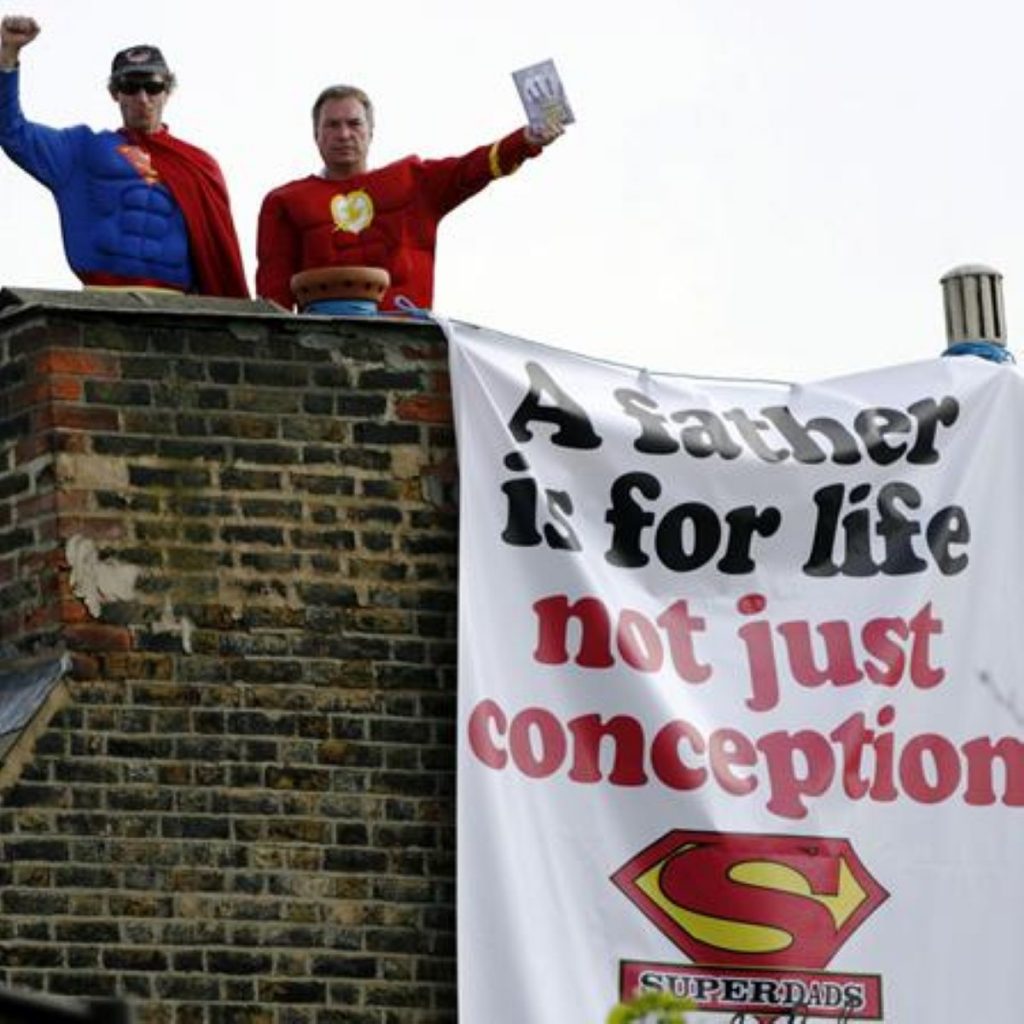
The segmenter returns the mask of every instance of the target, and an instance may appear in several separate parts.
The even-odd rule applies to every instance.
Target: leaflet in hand
[[[561,80],[553,61],[549,59],[513,72],[513,77],[531,127],[540,128],[554,123],[569,124],[575,120]]]

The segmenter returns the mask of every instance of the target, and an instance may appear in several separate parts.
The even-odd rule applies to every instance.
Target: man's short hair
[[[372,135],[374,127],[374,117],[373,104],[366,92],[357,87],[339,84],[325,88],[316,99],[312,109],[312,116],[315,134],[318,130],[320,111],[326,102],[333,100],[355,99],[363,105],[369,130]]]

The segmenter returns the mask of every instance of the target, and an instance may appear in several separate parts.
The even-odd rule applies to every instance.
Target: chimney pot
[[[941,278],[943,290],[947,337],[947,342],[951,346],[964,342],[980,342],[1006,347],[1006,337],[1002,288],[1002,274],[993,268],[978,264],[966,264],[952,269]]]

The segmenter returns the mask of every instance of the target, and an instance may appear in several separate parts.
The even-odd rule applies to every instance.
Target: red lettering
[[[693,633],[705,631],[706,624],[704,618],[689,615],[688,606],[686,600],[678,600],[672,604],[658,617],[657,622],[665,631],[668,639],[673,665],[678,676],[688,682],[703,682],[709,678],[712,671],[711,666],[701,663],[696,656],[693,643]]]
[[[861,711],[849,716],[827,736],[812,730],[770,732],[753,741],[737,728],[720,728],[705,736],[692,722],[675,718],[661,725],[649,740],[643,722],[625,713],[606,718],[595,712],[561,721],[553,711],[530,706],[511,716],[494,700],[484,698],[471,710],[467,723],[468,749],[480,764],[495,771],[514,770],[531,779],[547,779],[563,771],[571,782],[636,787],[651,784],[648,769],[662,786],[684,792],[700,789],[711,779],[725,793],[738,798],[766,788],[765,808],[782,819],[806,818],[810,801],[827,793],[839,781],[847,799],[890,803],[901,796],[924,805],[950,800],[962,787],[961,798],[968,806],[992,806],[997,800],[1010,807],[1024,807],[1024,742],[1013,737],[977,737],[957,747],[945,736],[929,732],[912,736],[899,746],[891,728],[897,715],[892,705],[881,706],[871,727]]]
[[[795,733],[777,732],[767,734],[757,741],[756,747],[764,753],[769,777],[770,798],[767,804],[769,810],[783,817],[801,819],[808,814],[803,798],[807,796],[819,796],[827,790],[832,781],[835,771],[834,757],[825,736],[809,730],[803,730]],[[798,770],[798,758],[803,770]]]
[[[1001,760],[1005,779],[1002,801],[1007,806],[1024,806],[1024,742],[1006,736],[996,743],[986,737],[976,739],[964,744],[961,748],[967,760],[967,788],[964,795],[965,802],[971,805],[984,806],[993,804],[997,800],[993,783],[994,763],[997,758]]]
[[[708,777],[706,769],[689,767],[682,760],[679,754],[679,743],[685,739],[696,754],[703,754],[705,750],[705,743],[701,734],[688,723],[680,719],[669,723],[659,730],[652,745],[651,754],[652,769],[657,777],[666,785],[679,790],[690,790],[700,788]]]
[[[665,643],[659,634],[658,626],[664,631],[674,670],[678,677],[688,682],[704,682],[712,673],[711,666],[700,662],[694,648],[693,635],[705,629],[705,619],[690,615],[685,599],[673,603],[654,621],[636,609],[624,609],[619,613],[614,635],[618,653],[624,663],[637,671],[652,673],[660,670],[664,662]],[[533,656],[541,664],[560,665],[569,661],[568,636],[571,621],[575,619],[579,626],[579,642],[575,662],[583,668],[608,668],[616,663],[611,647],[613,614],[599,597],[583,597],[571,604],[565,595],[553,595],[535,602],[533,608],[538,620],[537,641]]]
[[[870,661],[865,662],[864,669],[871,682],[881,685],[894,686],[902,679],[905,669],[905,658],[902,647],[891,638],[890,634],[895,634],[902,639],[906,639],[910,632],[904,619],[895,617],[881,617],[868,621],[862,629],[862,642],[866,652],[882,664],[878,665]]]
[[[917,802],[929,804],[945,801],[958,787],[961,774],[959,758],[956,749],[950,741],[936,734],[921,734],[910,739],[901,753],[899,765],[900,780],[906,793]],[[934,779],[929,779],[925,770],[925,756],[931,759]]]
[[[509,732],[509,746],[515,764],[524,775],[531,778],[545,778],[555,773],[565,760],[568,746],[563,729],[553,713],[541,708],[527,708],[513,718]],[[536,733],[539,749],[535,753],[531,738],[531,731]]]
[[[610,617],[604,602],[592,597],[582,598],[571,605],[565,595],[556,595],[536,601],[533,607],[538,619],[538,639],[534,657],[539,663],[559,665],[568,662],[567,637],[570,618],[575,617],[580,622],[581,638],[576,663],[582,667],[595,668],[609,668],[614,662],[610,651],[611,633]]]
[[[945,677],[945,669],[930,666],[930,638],[943,632],[942,622],[931,615],[931,605],[929,601],[910,621],[910,631],[913,636],[910,673],[912,683],[919,688],[926,689],[938,685]]]
[[[507,753],[498,747],[492,736],[492,728],[497,736],[504,736],[507,731],[507,718],[499,705],[492,700],[483,700],[475,707],[469,717],[467,732],[470,748],[478,759],[487,766],[496,769],[503,769],[506,765],[508,757]]]
[[[824,639],[825,665],[821,669],[815,664],[809,623],[801,619],[781,624],[777,629],[784,639],[794,680],[801,685],[814,688],[828,682],[838,686],[848,685],[860,681],[863,676],[856,664],[849,624],[844,621],[831,621],[822,623],[816,627],[816,632]]]
[[[602,740],[609,736],[614,742],[612,771],[607,776],[609,782],[623,786],[638,786],[647,782],[648,777],[644,770],[645,738],[641,723],[630,716],[618,715],[606,721],[595,713],[573,719],[567,723],[573,738],[573,757],[569,778],[576,782],[593,783],[602,780],[600,752]]]
[[[748,775],[742,776],[735,774],[732,770],[733,766],[753,767],[757,762],[757,751],[748,738],[737,730],[724,728],[713,732],[709,739],[709,761],[716,780],[726,792],[736,795],[741,795],[751,792],[757,785],[757,780]]]
[[[630,609],[624,609],[620,616],[617,631],[617,644],[623,660],[634,669],[645,672],[656,672],[661,668],[664,662],[663,646],[655,628],[648,618],[641,613]]]

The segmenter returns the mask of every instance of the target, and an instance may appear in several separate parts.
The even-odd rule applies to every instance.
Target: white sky
[[[250,282],[254,274],[255,221],[267,190],[318,168],[308,110],[321,86],[341,81],[361,85],[375,98],[378,124],[371,160],[377,166],[407,154],[450,156],[495,139],[524,120],[510,71],[553,56],[562,74],[578,123],[544,155],[458,209],[442,224],[434,308],[446,315],[568,349],[660,370],[807,380],[933,356],[945,346],[939,277],[958,263],[987,263],[1004,272],[1010,347],[1024,323],[1024,147],[1020,125],[1024,8],[1015,0],[577,0],[377,0],[367,5],[303,0],[282,4],[44,0],[18,10],[40,20],[44,33],[23,55],[23,104],[30,119],[57,126],[81,123],[116,128],[118,113],[103,88],[114,51],[138,42],[159,44],[180,79],[166,116],[175,133],[213,152],[227,175]],[[63,260],[53,203],[41,187],[4,160],[0,166],[0,285],[76,288]]]

